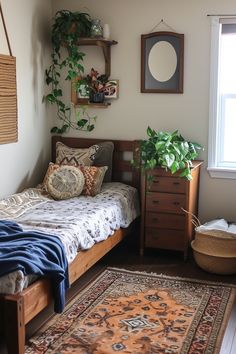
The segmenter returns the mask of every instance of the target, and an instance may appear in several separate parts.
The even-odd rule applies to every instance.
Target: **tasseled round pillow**
[[[80,195],[82,191],[84,186],[85,180],[83,173],[76,167],[72,166],[68,166],[62,165],[53,171],[49,176],[47,182],[47,190],[51,196],[55,199],[61,200],[64,199],[68,199]]]

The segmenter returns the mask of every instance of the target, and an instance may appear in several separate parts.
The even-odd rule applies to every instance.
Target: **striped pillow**
[[[90,166],[92,167],[85,166],[81,166],[80,169],[82,171],[85,178],[85,182],[84,187],[82,193],[82,195],[90,196],[94,196],[100,193],[101,187],[103,182],[104,176],[108,168],[107,166],[100,167]]]

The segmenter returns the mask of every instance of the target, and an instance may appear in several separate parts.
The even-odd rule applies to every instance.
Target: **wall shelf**
[[[116,45],[118,42],[114,40],[107,40],[103,38],[81,38],[77,41],[78,46],[96,46],[102,48],[103,53],[105,62],[105,75],[110,76],[111,68],[111,47],[112,45]],[[76,106],[82,105],[86,105],[91,106],[95,108],[107,108],[110,104],[110,102],[105,102],[100,104],[96,103],[91,103],[86,100],[82,99],[82,100],[77,97],[77,93],[75,89],[74,90],[75,84],[75,82],[79,80],[79,78],[78,78],[72,82],[71,91],[71,99],[72,103]]]
[[[97,46],[101,48],[102,48],[105,61],[105,73],[108,77],[110,76],[111,66],[111,47],[112,45],[116,45],[118,42],[114,40],[106,40],[102,38],[92,39],[94,38],[80,38],[82,39],[78,40],[78,46]]]
[[[77,107],[84,105],[82,106],[88,106],[92,108],[108,108],[109,104],[110,105],[112,104],[109,102],[97,103],[89,102],[89,101],[85,99],[86,100],[82,99],[77,99],[77,103],[74,105]]]

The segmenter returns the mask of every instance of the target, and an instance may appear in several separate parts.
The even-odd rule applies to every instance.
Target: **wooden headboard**
[[[112,141],[114,144],[113,162],[112,171],[112,181],[123,182],[131,185],[139,189],[140,187],[140,170],[131,166],[130,161],[132,158],[138,161],[139,149],[139,142],[137,141],[120,140],[104,139],[79,138],[71,137],[56,136],[52,136],[52,161],[55,162],[56,154],[56,142],[60,141],[66,145],[73,148],[87,148],[92,145],[106,141]]]

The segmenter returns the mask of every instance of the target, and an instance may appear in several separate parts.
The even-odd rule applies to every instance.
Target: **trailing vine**
[[[52,44],[52,53],[51,55],[52,63],[45,72],[46,78],[46,83],[50,88],[50,93],[44,96],[43,100],[56,105],[57,111],[57,116],[61,123],[60,127],[54,126],[51,130],[52,133],[62,134],[66,132],[71,128],[77,130],[93,131],[94,127],[94,123],[96,119],[96,116],[90,116],[87,111],[85,106],[81,106],[79,110],[76,110],[74,106],[64,103],[63,98],[63,93],[61,85],[61,72],[66,68],[66,75],[65,80],[73,82],[73,80],[83,75],[84,71],[83,61],[85,54],[79,51],[77,43],[80,37],[90,37],[91,21],[91,17],[88,13],[73,12],[66,10],[62,10],[57,12],[54,18],[54,22],[52,28],[51,38]],[[61,52],[63,48],[67,51],[68,55],[63,57]],[[72,112],[75,112],[75,121],[72,120]]]

